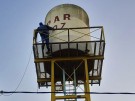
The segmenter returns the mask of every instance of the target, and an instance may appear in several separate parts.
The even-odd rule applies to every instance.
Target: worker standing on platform
[[[49,30],[53,30],[53,28],[47,25],[45,25],[41,22],[40,21],[39,26],[36,30],[40,35],[41,37],[42,43],[46,43],[46,46],[48,51],[45,53],[48,54],[50,53],[49,38],[49,33],[50,35]],[[42,50],[44,50],[44,44],[42,44]]]

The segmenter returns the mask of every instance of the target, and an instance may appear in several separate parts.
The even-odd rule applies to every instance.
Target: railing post
[[[70,42],[69,44],[70,40],[69,29],[68,30],[68,56],[70,56],[69,52],[70,44]]]

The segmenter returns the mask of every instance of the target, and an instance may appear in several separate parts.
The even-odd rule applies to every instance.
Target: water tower
[[[100,84],[101,79],[102,67],[104,57],[105,43],[105,38],[104,33],[103,26],[97,26],[91,27],[89,24],[89,18],[86,12],[80,7],[76,5],[70,4],[63,4],[55,7],[51,9],[48,13],[45,18],[45,24],[47,24],[56,29],[54,30],[56,31],[50,31],[51,34],[49,36],[50,43],[49,44],[51,49],[51,53],[50,55],[46,54],[47,49],[46,48],[42,49],[42,45],[45,44],[37,40],[37,33],[38,32],[34,31],[33,44],[34,60],[36,69],[37,77],[37,82],[40,88],[41,87],[51,87],[51,101],[61,100],[68,101],[76,101],[79,99],[83,99],[86,101],[91,101],[89,91],[90,93],[90,85],[97,84],[101,85]],[[82,91],[78,90],[78,89],[81,86]]]

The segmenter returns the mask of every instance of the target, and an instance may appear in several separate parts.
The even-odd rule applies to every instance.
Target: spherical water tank
[[[72,4],[61,4],[63,5],[59,5],[51,9],[46,16],[45,20],[45,24],[47,24],[52,27],[56,29],[59,28],[59,29],[66,28],[72,28],[85,27],[89,27],[89,18],[86,12],[80,7],[76,5]],[[75,42],[86,41],[90,41],[90,29],[70,29],[68,33],[68,30],[56,30],[52,32],[50,32],[50,43],[53,42]],[[79,45],[78,49],[82,51],[85,51],[86,47],[86,43],[79,43]],[[58,45],[54,45],[52,51],[54,52],[59,50]],[[64,43],[61,47],[61,49],[65,49],[69,47],[65,44]],[[76,47],[76,45],[75,44],[71,44],[70,47],[71,49],[75,49]],[[90,45],[88,48],[90,49]],[[69,36],[68,34],[69,32]]]

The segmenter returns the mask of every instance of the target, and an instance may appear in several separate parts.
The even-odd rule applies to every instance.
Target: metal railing
[[[105,38],[104,31],[102,26],[98,26],[96,27],[88,27],[74,28],[70,28],[56,29],[54,30],[59,30],[59,32],[52,35],[50,34],[49,38],[55,38],[60,40],[60,42],[50,42],[49,45],[51,49],[51,56],[58,57],[62,57],[69,56],[67,57],[74,56],[79,56],[84,55],[99,56],[101,55],[102,57],[104,54],[105,42]],[[45,48],[43,51],[42,46],[46,47],[45,46],[46,43],[42,43],[40,40],[38,43],[37,38],[37,33],[38,32],[34,31],[33,41],[33,45],[34,57],[37,58],[44,58],[49,56],[46,53],[47,49]],[[71,40],[71,31],[75,33],[79,33],[81,35],[73,40]],[[66,30],[66,36],[68,36],[66,40],[64,40],[59,37],[57,37],[60,33],[61,35],[63,31],[64,33]],[[83,36],[87,36],[90,37],[90,41],[76,41],[80,38],[85,37]],[[90,32],[88,33],[84,33],[81,31],[79,30],[84,30],[86,29],[90,29]],[[62,51],[65,50],[66,48],[66,51]],[[57,51],[57,53],[55,52]],[[56,49],[57,47],[57,50]]]

